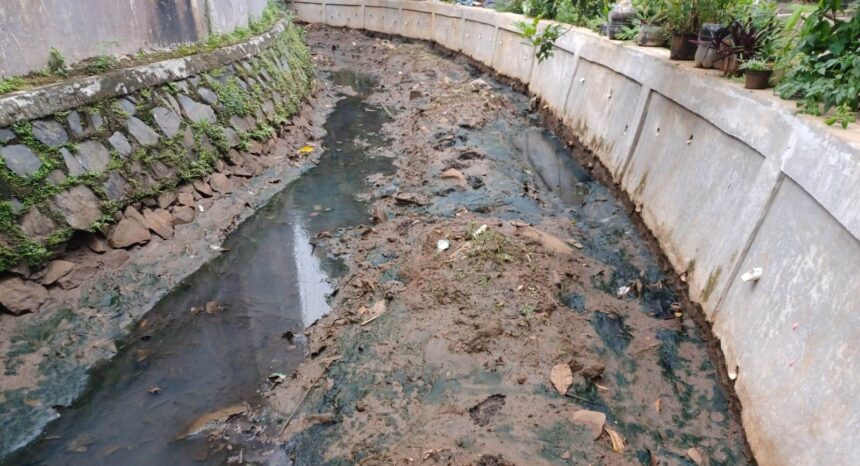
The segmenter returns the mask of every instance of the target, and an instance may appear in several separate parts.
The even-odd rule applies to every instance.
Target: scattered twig
[[[381,105],[383,109],[391,118],[395,118],[395,116],[389,110],[385,105],[386,104],[381,104]]]
[[[299,410],[310,393],[318,384],[326,374],[331,365],[339,359],[334,359],[328,362],[328,363],[321,373],[313,382],[308,388],[302,397],[299,401],[297,405],[286,420],[281,430],[280,434],[283,434]]]

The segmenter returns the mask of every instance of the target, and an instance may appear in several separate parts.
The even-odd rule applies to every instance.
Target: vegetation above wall
[[[513,0],[497,5],[498,10],[520,13],[533,18],[548,19],[591,28],[617,40],[635,40],[641,45],[670,46],[672,59],[695,59],[697,66],[722,69],[729,79],[745,73],[748,88],[763,88],[775,83],[778,95],[783,98],[797,100],[798,112],[823,116],[826,125],[839,124],[844,128],[856,120],[856,113],[860,108],[860,18],[857,1],[819,0],[817,4],[748,0],[633,0],[625,6],[606,0]],[[545,34],[533,23],[521,22],[517,25],[544,60],[551,55],[553,37],[558,30]],[[750,84],[750,74],[759,76],[759,85]]]

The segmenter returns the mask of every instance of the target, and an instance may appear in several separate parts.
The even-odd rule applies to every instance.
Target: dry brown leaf
[[[573,381],[573,374],[568,364],[557,364],[552,368],[550,376],[553,385],[559,393],[560,395],[564,396]]]
[[[605,430],[609,436],[612,444],[612,448],[614,452],[619,453],[623,453],[625,446],[622,437],[615,431],[606,427]]]
[[[661,398],[660,400],[659,398],[655,400],[654,405],[656,412],[659,414],[661,410]]]
[[[690,457],[692,461],[698,465],[702,465],[704,460],[702,455],[698,448],[691,448],[686,451],[686,452],[689,457]]]
[[[593,439],[597,439],[602,433],[606,419],[606,415],[603,413],[595,411],[583,410],[578,410],[571,415],[571,421],[576,424],[587,426],[591,431]]]

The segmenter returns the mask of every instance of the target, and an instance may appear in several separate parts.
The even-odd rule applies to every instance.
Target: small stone
[[[249,153],[258,155],[262,153],[263,151],[263,145],[258,142],[255,141],[250,143],[248,147],[248,151]]]
[[[422,97],[422,93],[420,91],[416,90],[411,90],[409,94],[409,101],[414,100]]]
[[[30,281],[26,281],[18,277],[12,277],[0,281],[0,305],[7,311],[15,315],[20,315],[27,312],[36,312],[47,299],[48,294],[46,289],[37,283]]]
[[[108,249],[108,245],[106,239],[98,235],[91,235],[88,240],[87,243],[88,248],[94,252],[100,254],[105,253]]]
[[[265,114],[268,118],[273,119],[276,115],[276,110],[272,101],[268,100],[262,103],[262,109]]]
[[[149,209],[144,209],[143,214],[144,220],[146,227],[153,231],[165,240],[173,238],[173,226],[171,221],[167,221],[161,216]]]
[[[194,122],[206,121],[210,123],[216,123],[216,118],[214,110],[208,105],[196,102],[187,96],[180,93],[178,100],[187,118]]]
[[[212,189],[217,192],[224,194],[230,193],[234,190],[231,182],[224,174],[220,173],[213,173],[210,178],[209,183]]]
[[[28,213],[25,214],[21,222],[21,230],[31,239],[40,240],[44,240],[53,232],[56,227],[55,222],[48,216],[44,214],[36,207],[31,207]]]
[[[17,175],[25,178],[31,176],[41,168],[42,164],[41,160],[26,146],[22,145],[10,145],[0,149],[0,154],[3,158],[7,168]]]
[[[12,214],[17,216],[20,212],[22,212],[24,208],[24,204],[19,200],[14,198],[12,198],[8,200],[8,202],[12,212]]]
[[[104,172],[110,161],[110,152],[100,142],[91,140],[79,144],[78,149],[77,158],[84,169],[89,172]]]
[[[60,123],[52,120],[38,120],[33,122],[32,123],[32,131],[35,138],[47,146],[58,146],[68,142],[68,137],[65,130]]]
[[[179,203],[184,206],[192,207],[195,205],[194,196],[190,193],[185,192],[178,194],[177,198]]]
[[[171,138],[178,134],[181,124],[181,117],[169,109],[162,107],[155,107],[152,111],[153,118],[158,126],[167,137]]]
[[[114,132],[108,139],[109,142],[114,149],[120,154],[126,156],[130,155],[132,152],[132,148],[128,140],[125,135],[119,132]]]
[[[102,186],[109,200],[115,201],[119,201],[129,194],[130,188],[124,177],[115,171],[110,171],[108,174],[107,179]]]
[[[123,217],[113,230],[110,236],[109,243],[113,248],[125,248],[136,244],[148,242],[151,238],[149,230],[136,220],[128,217]]]
[[[0,128],[0,143],[4,144],[14,139],[15,135],[13,131],[7,128]]]
[[[441,176],[444,179],[452,181],[459,186],[465,188],[467,185],[467,181],[465,175],[457,169],[451,168],[444,171]]]
[[[130,116],[133,116],[137,111],[136,105],[127,98],[121,98],[116,103],[122,111],[126,113]]]
[[[215,161],[214,167],[217,172],[222,173],[227,173],[229,169],[227,164],[223,161],[223,160],[219,159]]]
[[[194,208],[190,206],[176,206],[173,210],[173,224],[176,225],[192,223],[194,221],[195,213]]]
[[[171,213],[165,209],[159,208],[158,208],[154,210],[154,213],[159,216],[165,221],[171,225],[173,221],[173,217]]]
[[[69,274],[61,278],[58,282],[58,284],[62,289],[67,290],[75,288],[81,285],[85,281],[94,275],[98,270],[98,266],[89,264],[91,265],[82,265],[76,268]]]
[[[196,180],[192,182],[194,187],[202,196],[211,197],[214,193],[208,183],[202,180]]]
[[[104,125],[104,120],[102,115],[94,111],[88,114],[88,117],[91,129],[95,132],[99,132]]]
[[[54,260],[47,266],[45,274],[41,281],[43,285],[50,285],[52,284],[69,273],[75,268],[75,264],[71,262],[63,260]]]
[[[101,218],[101,206],[100,201],[90,188],[84,185],[76,185],[54,196],[54,202],[67,224],[73,228],[79,230],[89,230],[94,222]]]
[[[226,126],[223,130],[224,136],[229,148],[237,147],[241,143],[241,139],[238,133],[233,129]]]
[[[184,132],[182,144],[185,149],[192,149],[195,147],[196,143],[193,132],[189,126],[186,126],[185,132]]]
[[[69,151],[65,148],[61,148],[60,152],[66,166],[69,175],[74,176],[80,176],[86,173],[86,172],[76,157]]]
[[[80,113],[76,111],[71,111],[67,117],[67,122],[69,126],[70,131],[74,139],[82,139],[85,135],[85,131],[82,124]]]
[[[176,192],[172,191],[167,191],[160,193],[158,197],[157,202],[160,208],[165,209],[175,202],[178,196]]]
[[[248,132],[252,131],[256,129],[256,121],[251,116],[241,117],[234,115],[229,118],[229,123],[237,130],[241,131]]]
[[[63,183],[67,178],[67,177],[60,169],[56,169],[51,171],[48,175],[46,179],[52,186],[57,186]]]
[[[123,213],[124,217],[126,217],[136,221],[142,226],[146,226],[146,223],[144,217],[138,210],[131,206],[127,206]]]
[[[120,266],[129,260],[130,256],[126,250],[122,249],[113,249],[104,255],[102,259],[104,266],[111,269],[116,268]]]
[[[164,181],[169,180],[174,178],[177,173],[175,169],[169,167],[160,161],[156,160],[151,162],[150,167],[151,171],[160,181]]]
[[[196,90],[201,99],[208,104],[215,106],[218,102],[218,96],[212,91],[204,87],[200,87]]]
[[[135,117],[129,117],[126,122],[127,127],[132,136],[142,145],[149,146],[157,144],[159,140],[158,134],[141,120]]]

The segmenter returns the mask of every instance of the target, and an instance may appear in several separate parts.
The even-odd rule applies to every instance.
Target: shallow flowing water
[[[199,270],[156,306],[135,329],[117,356],[93,374],[90,392],[71,407],[32,445],[5,461],[5,465],[45,464],[82,465],[107,464],[133,465],[222,463],[230,452],[212,450],[202,435],[176,439],[199,417],[220,408],[254,399],[273,373],[289,374],[303,360],[302,330],[329,310],[326,298],[333,290],[327,279],[338,274],[338,262],[313,247],[313,237],[320,232],[367,222],[368,206],[355,195],[364,190],[366,176],[393,171],[391,160],[370,153],[384,143],[378,132],[388,116],[380,109],[364,103],[374,84],[368,76],[343,71],[332,76],[334,83],[355,89],[337,103],[326,124],[325,149],[319,164],[244,223],[222,246],[229,251]],[[297,336],[287,339],[287,331]]]

